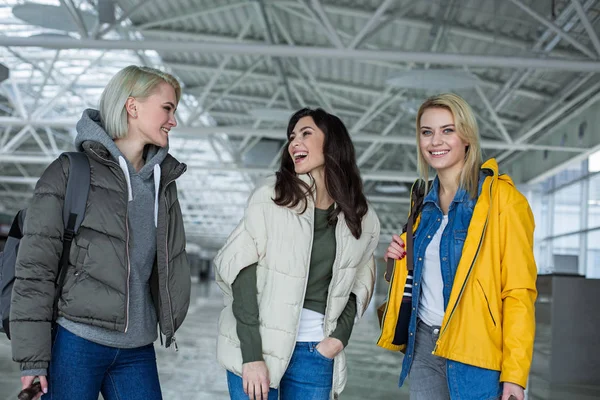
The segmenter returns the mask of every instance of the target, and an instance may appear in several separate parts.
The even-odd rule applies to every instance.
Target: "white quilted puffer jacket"
[[[257,280],[260,327],[264,359],[268,367],[271,387],[278,388],[294,350],[299,322],[308,276],[314,230],[314,202],[310,198],[306,212],[299,214],[301,208],[292,209],[276,205],[273,201],[275,181],[274,176],[254,191],[250,198],[243,218],[215,258],[216,280],[225,295],[225,307],[220,316],[217,344],[217,357],[223,367],[237,375],[242,376],[242,356],[236,330],[236,322],[232,309],[232,284],[241,270],[247,266],[257,262]],[[336,243],[336,255],[325,314],[324,335],[329,336],[336,327],[338,319],[346,305],[351,292],[357,296],[357,317],[361,317],[367,308],[373,293],[375,277],[375,265],[373,254],[379,240],[380,226],[374,210],[370,209],[362,221],[362,234],[358,240],[352,235],[341,212],[335,229]],[[335,357],[332,398],[337,398],[346,384],[346,360],[344,350]],[[299,176],[310,185],[310,176]]]

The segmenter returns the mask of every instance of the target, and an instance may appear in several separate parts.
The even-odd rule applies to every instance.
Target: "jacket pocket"
[[[329,363],[333,363],[334,359],[332,358],[327,357],[324,355],[315,347],[313,352],[317,357],[318,358]]]
[[[477,284],[480,289],[485,301],[488,311],[490,317],[493,323],[494,327],[498,326],[497,325],[491,309],[487,295],[486,295],[482,285],[478,278],[477,280]]]
[[[190,302],[191,288],[191,277],[187,255],[184,251],[170,261],[168,281],[169,289],[168,297],[170,315],[166,317],[172,318],[174,332],[180,327],[186,317]]]
[[[455,241],[462,242],[466,241],[467,231],[466,229],[463,230],[454,230],[453,233]]]
[[[82,269],[85,263],[87,256],[90,242],[84,239],[80,239],[73,243],[76,250],[76,254],[73,265],[74,265],[76,270]]]
[[[452,245],[454,252],[454,262],[457,266],[462,256],[463,249],[467,234],[467,230],[465,229],[463,230],[455,230],[453,233],[453,237],[454,241]]]
[[[62,293],[62,297],[66,296],[71,289],[80,281],[84,272],[84,266],[88,257],[88,254],[90,242],[82,238],[78,238],[72,243],[72,247],[69,266],[68,264],[63,286],[61,289]]]

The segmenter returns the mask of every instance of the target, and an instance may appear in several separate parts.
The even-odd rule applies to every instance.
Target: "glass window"
[[[540,274],[549,274],[553,272],[553,268],[550,261],[549,252],[549,240],[541,240],[535,242],[534,247],[534,255],[539,275]]]
[[[550,216],[549,203],[550,195],[544,195],[546,196],[541,196],[539,216],[538,215],[534,215],[535,218],[536,228],[535,236],[544,238],[550,236],[550,229],[549,222]]]
[[[578,274],[579,272],[578,264],[579,266],[580,241],[580,234],[572,234],[574,235],[563,236],[558,238],[552,239],[552,259],[553,273]]]
[[[585,163],[579,161],[575,161],[566,166],[565,168],[554,176],[554,182],[555,188],[573,181],[582,177],[588,173],[588,168],[585,168]]]
[[[517,188],[526,196],[533,214],[535,223],[535,231],[534,238],[537,240],[545,238],[549,236],[548,225],[549,216],[548,207],[549,195],[542,195],[542,185],[538,184],[527,188]],[[520,190],[522,189],[529,189],[527,190]]]
[[[554,210],[553,235],[557,235],[580,230],[581,228],[581,182],[575,183],[559,190],[554,193]]]
[[[589,157],[588,162],[588,169],[591,173],[600,171],[600,151],[597,151]]]
[[[588,206],[588,228],[600,227],[600,174],[597,174],[590,179],[589,183]]]
[[[600,230],[596,230],[587,233],[587,260],[586,277],[600,279]]]
[[[543,192],[548,192],[555,188],[554,181],[554,176],[552,176],[545,180],[541,183]]]

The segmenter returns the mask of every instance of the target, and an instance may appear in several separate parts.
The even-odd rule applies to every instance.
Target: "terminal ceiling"
[[[454,91],[466,98],[477,113],[486,158],[495,157],[506,167],[536,152],[582,157],[590,148],[542,144],[557,124],[584,110],[597,100],[600,92],[600,42],[597,35],[600,5],[596,0],[288,0],[71,0],[30,2],[6,0],[0,3],[0,61],[10,69],[10,77],[0,85],[0,212],[11,214],[26,204],[36,181],[47,164],[61,152],[72,149],[75,124],[84,108],[95,107],[104,85],[113,74],[130,63],[158,67],[176,75],[185,86],[177,114],[179,126],[172,131],[171,152],[190,167],[178,184],[191,249],[210,255],[219,247],[243,214],[244,203],[257,181],[276,170],[288,119],[293,111],[305,106],[323,108],[340,116],[353,135],[366,192],[382,223],[382,237],[386,238],[401,227],[407,214],[407,187],[417,176],[414,124],[416,109],[427,96],[442,91]]]

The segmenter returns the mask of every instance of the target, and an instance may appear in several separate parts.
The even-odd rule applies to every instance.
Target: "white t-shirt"
[[[429,326],[441,326],[443,319],[445,310],[443,293],[444,285],[441,269],[440,252],[440,245],[443,232],[448,223],[448,216],[444,215],[440,226],[434,235],[426,250],[421,283],[421,290],[418,314],[419,318]]]
[[[302,308],[297,338],[296,339],[297,342],[319,342],[324,339],[324,315],[309,309]]]

